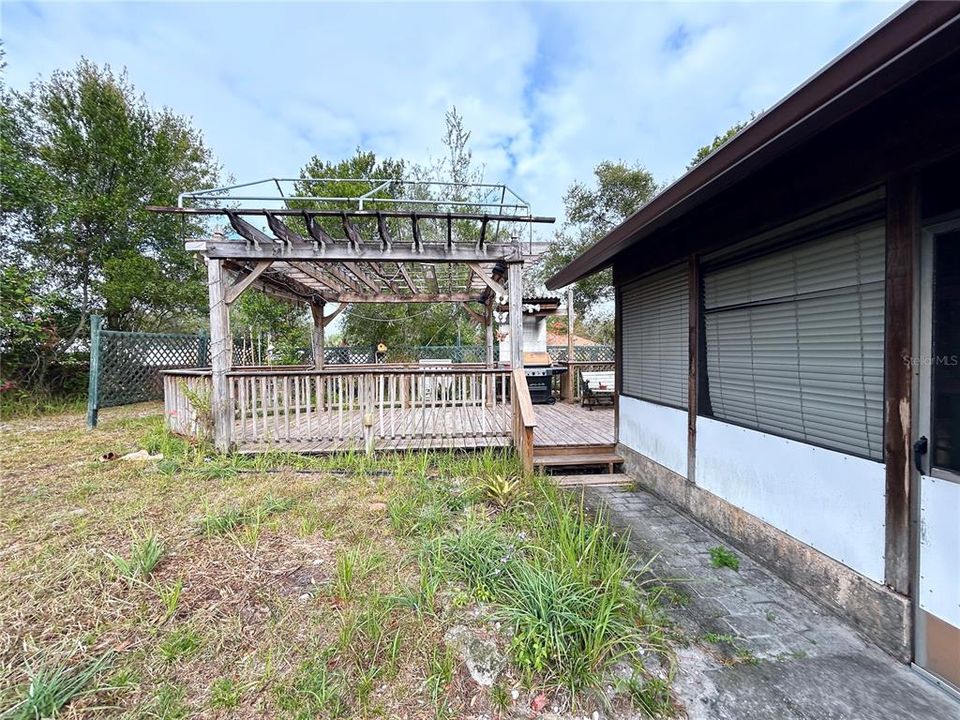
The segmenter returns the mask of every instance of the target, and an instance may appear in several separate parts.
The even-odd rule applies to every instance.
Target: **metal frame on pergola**
[[[150,207],[152,211],[208,219],[219,217],[224,224],[204,237],[187,239],[185,249],[205,257],[208,272],[214,439],[229,438],[229,390],[227,375],[231,368],[229,306],[249,287],[291,302],[309,304],[314,319],[313,348],[315,366],[320,370],[324,363],[324,327],[350,303],[457,303],[486,330],[487,366],[493,366],[493,325],[495,309],[507,305],[511,339],[522,338],[522,266],[533,259],[532,225],[555,222],[553,217],[532,216],[529,206],[505,186],[484,184],[461,186],[439,183],[297,178],[277,179],[181,194],[176,207]],[[302,188],[314,183],[368,183],[372,189],[358,197],[343,197],[284,194],[282,183],[295,182]],[[275,183],[278,194],[237,196],[233,191],[263,183]],[[522,342],[510,342],[511,367],[523,367]],[[376,196],[401,185],[411,197]],[[516,232],[505,234],[519,225],[530,230],[528,244]],[[429,185],[440,185],[442,197],[433,197],[427,192]],[[336,310],[326,313],[326,304],[338,303]],[[228,226],[236,236],[226,235]]]

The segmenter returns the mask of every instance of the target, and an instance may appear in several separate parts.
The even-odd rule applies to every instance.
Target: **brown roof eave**
[[[801,143],[851,114],[960,48],[960,2],[933,3],[916,2],[907,6],[764,114],[550,278],[546,283],[547,289],[556,290],[610,266],[617,254]]]

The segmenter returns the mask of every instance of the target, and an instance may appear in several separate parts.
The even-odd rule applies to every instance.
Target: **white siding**
[[[920,519],[920,577],[918,599],[921,608],[956,627],[960,627],[960,484],[922,475],[920,493],[921,514]]]
[[[687,474],[687,411],[673,408],[621,395],[619,399],[619,441],[624,445],[686,478]]]
[[[697,485],[877,582],[884,581],[885,517],[885,465],[881,463],[699,416],[697,423],[696,472]]]

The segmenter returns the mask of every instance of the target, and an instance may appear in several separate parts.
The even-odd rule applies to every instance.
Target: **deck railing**
[[[289,369],[243,369],[228,373],[234,444],[238,447],[281,444],[288,449],[366,449],[415,447],[479,447],[511,443],[510,371],[477,366],[435,367],[377,365],[325,370]],[[170,371],[163,377],[168,426],[173,431],[194,437],[208,432],[210,371]]]
[[[536,423],[536,417],[524,372],[521,368],[516,368],[511,375],[512,399],[513,442],[522,463],[524,474],[529,475],[533,473],[534,453],[534,434]]]
[[[581,380],[583,372],[600,371],[609,371],[615,369],[615,362],[609,361],[575,360],[577,361],[563,361],[559,364],[567,366],[567,373],[554,376],[554,389],[558,391],[562,399],[576,402],[582,398],[582,385]]]

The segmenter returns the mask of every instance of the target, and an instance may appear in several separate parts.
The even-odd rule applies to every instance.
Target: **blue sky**
[[[769,107],[897,9],[898,3],[638,3],[490,4],[175,3],[4,3],[2,9],[2,36],[7,54],[6,83],[17,88],[83,57],[128,70],[130,79],[152,102],[191,117],[223,165],[239,181],[296,174],[311,154],[334,160],[350,155],[356,147],[420,162],[440,154],[444,111],[456,104],[473,134],[475,157],[485,165],[485,180],[506,182],[542,214],[561,214],[563,190],[576,179],[588,179],[594,164],[605,159],[640,161],[662,182],[679,177],[696,148],[752,112]]]

